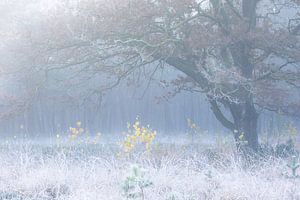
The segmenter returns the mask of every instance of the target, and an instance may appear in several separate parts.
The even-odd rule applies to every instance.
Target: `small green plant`
[[[288,177],[292,178],[296,178],[300,176],[297,176],[297,172],[296,174],[298,167],[299,169],[300,165],[298,161],[296,156],[294,154],[291,158],[291,160],[289,164],[286,165],[290,168],[288,169],[291,169],[292,175]]]
[[[139,199],[144,200],[145,198],[145,189],[152,185],[152,183],[146,176],[146,170],[136,165],[134,165],[130,167],[130,169],[129,173],[125,178],[125,179],[122,184],[122,190],[123,194],[122,195],[128,199]]]
[[[212,179],[213,178],[212,173],[211,169],[210,171],[209,169],[205,174],[205,175],[208,179]]]

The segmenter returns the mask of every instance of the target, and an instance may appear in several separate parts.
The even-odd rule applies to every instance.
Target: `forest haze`
[[[300,200],[300,0],[0,0],[0,200]]]
[[[93,132],[119,132],[126,127],[126,123],[139,115],[148,123],[167,134],[186,132],[186,119],[191,118],[204,130],[215,132],[236,132],[252,135],[257,132],[277,132],[289,122],[299,125],[299,100],[300,96],[299,83],[299,6],[297,1],[249,1],[249,5],[243,1],[184,1],[180,3],[171,1],[130,1],[121,3],[117,1],[1,1],[1,80],[2,133],[11,132],[15,134],[23,127],[28,133],[47,134],[65,130],[73,123],[79,120],[84,122],[85,127]],[[244,124],[239,120],[243,102],[248,102],[251,112],[245,121],[255,124]],[[185,66],[191,69],[180,68]]]

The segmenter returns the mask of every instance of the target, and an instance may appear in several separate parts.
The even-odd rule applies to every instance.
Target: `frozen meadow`
[[[0,158],[0,200],[7,200],[106,200],[138,199],[157,200],[198,200],[205,199],[242,200],[259,200],[288,199],[295,200],[300,199],[300,179],[290,177],[290,169],[286,166],[290,159],[283,159],[268,157],[247,168],[243,167],[236,157],[231,145],[225,145],[198,143],[191,144],[187,142],[183,144],[169,143],[156,143],[151,151],[147,152],[137,149],[128,155],[120,154],[119,145],[106,143],[98,144],[80,142],[71,144],[66,141],[55,142],[51,144],[40,144],[24,140],[19,142],[5,141],[1,143]],[[127,195],[123,185],[127,181],[147,181],[150,183],[146,187],[134,188],[131,192],[138,195]],[[132,165],[142,172],[142,176],[130,180]]]

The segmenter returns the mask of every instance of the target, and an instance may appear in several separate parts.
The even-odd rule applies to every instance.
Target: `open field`
[[[50,200],[54,199],[65,200],[121,200],[126,198],[122,184],[131,171],[133,165],[144,173],[142,178],[151,183],[143,189],[143,195],[137,196],[135,199],[160,200],[197,200],[201,199],[252,200],[260,199],[273,200],[289,199],[294,200],[300,199],[300,178],[289,178],[290,170],[286,165],[290,160],[269,157],[246,169],[235,159],[234,152],[229,146],[190,144],[161,144],[157,143],[150,153],[137,150],[129,155],[119,154],[120,148],[115,144],[76,144],[70,145],[64,142],[50,145],[40,145],[24,141],[20,143],[2,143],[0,154],[0,200]],[[139,187],[134,191],[139,193]],[[134,199],[129,197],[126,199]]]

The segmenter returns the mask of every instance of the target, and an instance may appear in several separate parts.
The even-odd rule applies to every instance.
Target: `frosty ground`
[[[85,143],[69,144],[67,141],[43,145],[30,141],[15,142],[9,141],[2,141],[0,149],[0,200],[50,200],[54,199],[65,200],[115,200],[130,199],[124,195],[122,185],[133,164],[145,170],[145,176],[152,184],[143,190],[144,196],[135,199],[160,200],[196,200],[203,199],[246,200],[267,199],[265,200],[300,199],[300,179],[289,177],[290,172],[287,166],[288,159],[269,157],[246,169],[242,166],[236,157],[232,145],[225,145],[197,143],[157,143],[150,152],[136,151],[129,155],[119,154],[120,148],[114,143],[91,144]]]

